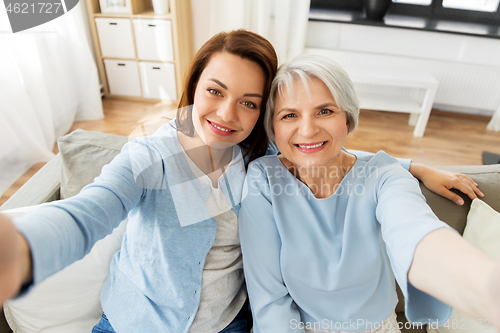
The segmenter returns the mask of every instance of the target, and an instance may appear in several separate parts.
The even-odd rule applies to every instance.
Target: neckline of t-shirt
[[[179,140],[178,130],[175,126],[175,118],[168,123],[174,131],[174,144],[177,151],[182,153],[185,157],[185,163],[192,175],[197,178],[199,183],[203,186],[210,186],[212,190],[217,190],[221,188],[221,185],[216,188],[212,186],[212,182],[208,176],[191,160],[185,151]],[[217,180],[217,184],[219,184],[221,180],[229,174],[229,171],[233,165],[237,163],[239,156],[240,149],[238,145],[233,145],[232,159],[225,170]],[[207,185],[201,183],[200,178],[208,180]]]
[[[202,171],[187,154],[182,146],[179,141],[180,148],[186,159],[188,165],[191,171],[201,184],[205,186],[210,186],[212,190],[217,190],[221,189],[220,182],[228,174],[230,169],[234,163],[237,157],[237,151],[235,151],[236,146],[233,146],[232,159],[220,176],[218,177],[217,181],[218,187],[214,187],[211,180],[209,176]],[[206,184],[203,184],[200,178],[205,180]]]

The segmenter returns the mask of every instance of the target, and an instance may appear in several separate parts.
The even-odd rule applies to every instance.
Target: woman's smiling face
[[[276,145],[283,156],[296,168],[313,168],[323,166],[329,167],[338,165],[338,158],[347,136],[348,132],[346,113],[338,107],[331,93],[325,84],[319,79],[313,77],[308,79],[309,93],[301,79],[295,79],[293,83],[293,98],[285,85],[276,98],[273,123]]]
[[[196,131],[205,143],[214,148],[225,148],[240,143],[250,135],[260,115],[265,83],[265,74],[259,65],[251,61],[226,52],[221,52],[213,55],[201,75],[197,84],[194,97],[193,120]]]

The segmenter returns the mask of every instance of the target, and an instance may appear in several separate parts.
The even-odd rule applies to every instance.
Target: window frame
[[[438,20],[445,20],[494,25],[500,25],[500,4],[495,12],[484,12],[464,9],[446,8],[442,5],[442,0],[432,0],[431,5],[421,5],[401,3],[392,3],[388,13],[401,15],[423,17]],[[311,0],[311,8],[317,8],[343,10],[363,11],[363,0]]]
[[[330,9],[342,10],[346,10],[363,11],[363,0],[311,0],[311,8]]]

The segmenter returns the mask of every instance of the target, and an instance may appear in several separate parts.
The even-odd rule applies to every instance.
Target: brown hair
[[[187,76],[182,94],[179,102],[176,123],[177,129],[190,136],[194,135],[194,129],[190,107],[194,102],[194,94],[201,74],[214,54],[221,52],[226,52],[254,62],[262,68],[266,80],[259,118],[251,133],[244,141],[239,144],[243,151],[243,155],[247,160],[246,166],[253,160],[261,156],[265,155],[269,142],[269,140],[264,128],[264,118],[265,110],[272,82],[276,74],[277,70],[278,61],[276,53],[270,42],[263,37],[250,31],[244,30],[235,30],[230,32],[222,32],[215,35],[204,44],[196,54],[187,72]]]

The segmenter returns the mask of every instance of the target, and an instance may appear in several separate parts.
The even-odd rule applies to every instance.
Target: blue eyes
[[[320,112],[320,114],[326,115],[329,114],[333,113],[333,111],[328,109],[322,109]]]

